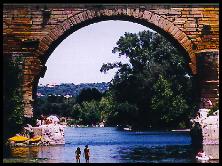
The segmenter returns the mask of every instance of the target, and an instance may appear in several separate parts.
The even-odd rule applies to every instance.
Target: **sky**
[[[76,84],[85,83],[110,82],[113,77],[117,69],[113,69],[109,71],[105,74],[100,72],[101,66],[105,63],[120,62],[127,63],[128,59],[124,57],[119,58],[117,54],[113,54],[112,50],[116,45],[116,43],[120,37],[124,35],[125,32],[137,33],[144,30],[152,30],[147,27],[143,26],[139,24],[126,21],[102,21],[102,22],[91,24],[80,29],[76,31],[63,40],[53,52],[50,56],[46,63],[47,69],[44,78],[40,78],[39,83],[43,85],[50,84],[72,83]]]

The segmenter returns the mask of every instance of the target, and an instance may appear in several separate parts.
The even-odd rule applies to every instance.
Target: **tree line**
[[[47,96],[51,94],[57,95],[61,95],[65,96],[66,95],[77,96],[83,88],[84,89],[91,88],[95,88],[99,90],[100,92],[104,92],[108,89],[109,85],[109,84],[105,82],[100,82],[102,83],[83,83],[76,85],[72,83],[63,83],[59,85],[50,86],[46,85],[42,86],[38,86],[37,91],[37,93],[41,94],[43,96]]]

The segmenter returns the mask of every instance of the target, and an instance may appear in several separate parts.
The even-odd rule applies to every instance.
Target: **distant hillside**
[[[52,85],[38,86],[37,91],[37,96],[46,96],[50,94],[57,95],[64,95],[62,96],[68,95],[77,96],[80,92],[82,89],[87,88],[95,88],[99,90],[99,91],[103,93],[104,92],[109,89],[109,83],[103,82],[101,83],[82,83],[77,85],[70,83],[65,83],[58,85]]]

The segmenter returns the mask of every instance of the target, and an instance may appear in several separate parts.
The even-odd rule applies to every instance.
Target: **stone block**
[[[69,29],[70,29],[71,25],[70,26],[69,20],[68,22],[67,20],[63,22],[62,26],[65,31]]]
[[[85,19],[83,13],[80,13],[78,14],[79,22],[85,21]]]
[[[143,18],[147,20],[148,20],[152,17],[152,13],[148,11],[144,11]]]
[[[35,136],[42,136],[42,128],[38,127],[34,127],[32,128]]]
[[[214,144],[216,145],[203,145],[203,149],[207,155],[212,157],[212,159],[219,159],[219,144]]]
[[[159,19],[160,21],[160,16],[156,15],[157,14],[153,14],[149,21],[156,25],[158,25]]]
[[[179,30],[175,25],[174,28],[172,32],[171,31],[171,35],[175,36],[173,35],[175,35],[178,30],[179,32]]]

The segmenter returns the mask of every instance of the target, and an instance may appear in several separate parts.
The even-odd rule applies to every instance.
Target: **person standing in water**
[[[79,147],[78,147],[76,151],[75,150],[76,158],[76,163],[80,163],[80,161],[81,151]]]
[[[89,163],[90,151],[88,147],[88,145],[86,145],[84,151],[83,155],[85,156],[86,163]]]

